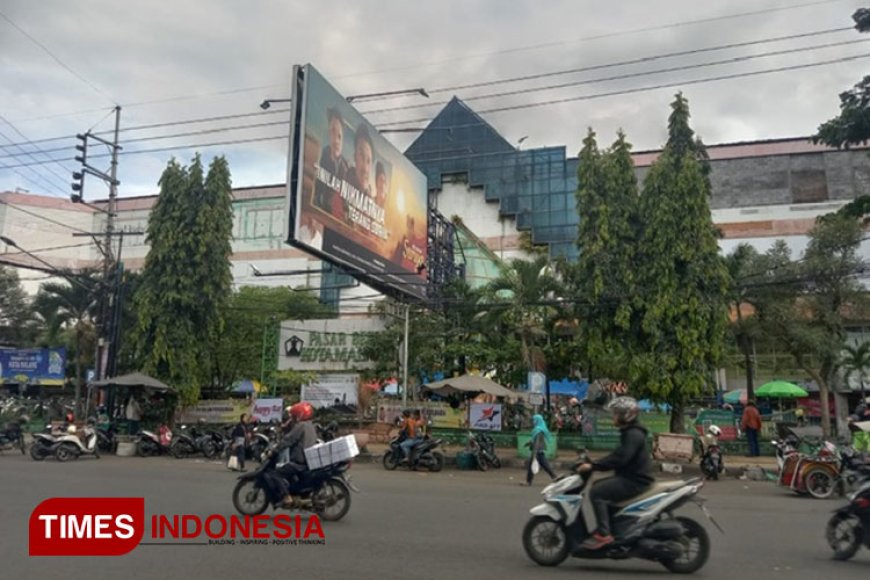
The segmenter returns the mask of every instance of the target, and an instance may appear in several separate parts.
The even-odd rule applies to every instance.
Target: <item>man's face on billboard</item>
[[[331,117],[329,121],[329,139],[330,151],[333,158],[337,159],[341,154],[343,143],[343,131],[341,121],[336,117]]]
[[[386,184],[387,182],[385,173],[382,172],[377,175],[376,180],[376,189],[378,197],[384,197],[386,194]]]
[[[370,182],[371,170],[373,159],[373,152],[370,144],[365,139],[361,139],[356,142],[355,153],[355,168],[358,180],[361,188],[366,188]]]

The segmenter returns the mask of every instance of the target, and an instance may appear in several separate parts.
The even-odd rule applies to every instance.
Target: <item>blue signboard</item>
[[[36,384],[62,386],[65,380],[65,370],[66,352],[65,348],[55,348],[53,349],[0,349],[0,383]]]

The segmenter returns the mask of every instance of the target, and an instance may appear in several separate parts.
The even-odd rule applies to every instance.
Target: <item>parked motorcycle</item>
[[[138,456],[145,457],[163,455],[170,453],[172,438],[172,432],[166,427],[162,427],[159,435],[151,431],[145,430],[140,431],[138,440],[136,446],[136,452]]]
[[[200,450],[199,444],[198,440],[200,436],[194,427],[189,430],[186,425],[181,425],[180,430],[175,433],[171,443],[169,451],[171,455],[177,459],[182,459],[197,454]]]
[[[719,437],[721,434],[721,430],[718,426],[712,425],[708,427],[707,432],[703,438],[703,451],[700,463],[701,471],[707,479],[718,480],[719,476],[724,472],[724,465],[723,454],[719,442]]]
[[[89,424],[83,430],[83,438],[79,436],[74,426],[70,427],[67,433],[57,438],[51,449],[56,459],[60,462],[66,462],[80,457],[84,455],[89,455],[99,458],[98,438],[96,430],[93,425]]]
[[[438,472],[442,470],[444,463],[444,455],[436,449],[442,444],[442,439],[433,439],[427,435],[411,449],[410,460],[406,465],[411,469],[422,467],[426,468],[431,472]],[[383,458],[383,466],[388,470],[395,470],[404,461],[404,455],[400,445],[405,437],[397,436],[391,440],[389,448]]]
[[[495,451],[495,441],[490,435],[484,432],[469,432],[469,438],[468,445],[469,451],[475,458],[477,466],[480,471],[486,471],[490,465],[497,469],[501,467],[501,463]]]
[[[584,549],[581,545],[594,528],[594,512],[584,493],[592,478],[591,474],[574,474],[561,477],[541,491],[545,501],[531,510],[532,517],[523,529],[523,546],[528,556],[541,566],[557,566],[569,556],[592,559],[615,559],[638,558],[658,562],[671,572],[692,573],[703,567],[710,555],[710,540],[705,527],[689,517],[673,515],[675,511],[691,501],[699,505],[705,515],[719,528],[697,493],[705,483],[699,478],[682,481],[656,483],[647,491],[632,499],[616,504],[611,516],[612,532],[616,542],[597,550]],[[575,463],[574,469],[587,459]]]
[[[862,478],[856,491],[849,496],[849,503],[835,511],[828,523],[826,529],[826,538],[834,553],[833,558],[839,560],[848,560],[854,556],[862,544],[870,550],[870,469],[865,468],[862,472]]]
[[[233,504],[237,511],[243,515],[252,516],[262,514],[270,505],[275,509],[291,509],[312,512],[327,521],[338,521],[348,513],[351,505],[351,490],[358,492],[347,474],[350,465],[349,461],[331,465],[320,469],[308,470],[301,473],[289,483],[289,492],[294,498],[294,504],[288,507],[283,504],[284,498],[270,479],[277,476],[275,472],[278,455],[275,451],[278,444],[271,444],[264,455],[262,463],[255,471],[241,475],[233,491]]]
[[[324,426],[319,425],[321,424],[315,424],[318,439],[322,442],[328,442],[337,438],[339,429],[339,425],[335,420]]]
[[[798,451],[796,438],[787,438],[783,441],[773,439],[772,443],[776,450],[776,456],[779,467],[779,474],[777,485],[788,488],[800,495],[809,495],[818,499],[825,499],[831,496],[834,491],[839,469],[839,461],[836,455],[836,447],[826,442],[820,451],[812,455],[806,455]]]
[[[62,433],[56,432],[52,429],[52,425],[47,424],[43,432],[33,434],[34,440],[30,447],[30,454],[32,458],[38,462],[53,454],[52,449],[57,439]]]
[[[251,437],[247,450],[247,457],[260,463],[266,450],[275,442],[279,439],[277,429],[273,426],[257,426],[252,430]]]
[[[117,449],[118,443],[116,436],[116,429],[114,424],[110,424],[108,428],[103,429],[98,427],[96,431],[98,439],[98,447],[101,452],[108,453],[115,453]]]
[[[24,436],[22,426],[26,421],[19,420],[10,423],[4,431],[0,432],[0,451],[13,450],[20,450],[22,456],[25,452]]]

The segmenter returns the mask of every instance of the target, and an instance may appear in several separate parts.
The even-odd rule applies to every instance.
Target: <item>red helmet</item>
[[[300,402],[299,403],[292,405],[289,410],[290,415],[297,421],[307,421],[312,419],[314,414],[314,408],[309,402]]]

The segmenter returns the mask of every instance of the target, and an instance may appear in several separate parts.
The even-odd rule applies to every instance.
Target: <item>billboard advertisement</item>
[[[342,372],[354,369],[373,368],[374,362],[363,356],[361,348],[367,336],[372,333],[383,331],[385,327],[384,320],[377,318],[368,319],[327,319],[300,321],[284,321],[281,325],[278,370],[313,371],[324,372],[335,371]]]
[[[501,431],[503,414],[502,411],[502,405],[498,404],[484,404],[474,403],[470,405],[469,414],[469,426],[471,429],[484,430]]]
[[[65,379],[65,362],[66,352],[65,348],[45,349],[0,349],[0,383],[38,384],[52,386],[63,386]]]
[[[323,374],[310,384],[303,385],[301,391],[301,399],[310,403],[316,408],[326,408],[338,405],[347,406],[354,406],[358,405],[359,374]]]
[[[352,107],[310,64],[295,70],[288,179],[288,242],[340,266],[375,287],[388,288],[421,298],[426,296],[426,273],[428,217],[426,177]]]

